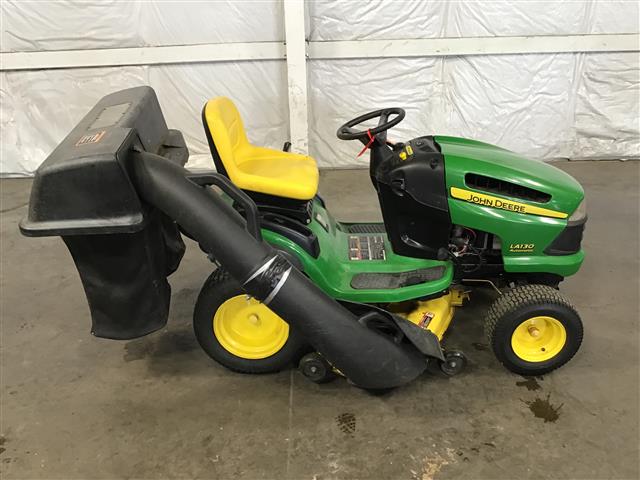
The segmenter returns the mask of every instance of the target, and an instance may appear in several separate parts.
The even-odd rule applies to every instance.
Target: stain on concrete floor
[[[340,429],[344,434],[351,435],[355,433],[356,429],[356,416],[352,413],[343,413],[337,416],[336,419],[337,424]]]
[[[451,448],[447,448],[443,454],[435,453],[433,455],[424,457],[421,475],[421,480],[434,480],[436,476],[442,469],[444,467],[455,461],[454,450]]]
[[[515,382],[517,386],[526,388],[529,391],[534,391],[539,390],[543,387],[539,384],[537,379],[542,380],[542,377],[538,377],[536,380],[536,377],[522,377],[525,379]]]
[[[544,420],[545,424],[549,422],[554,423],[559,419],[560,408],[565,404],[553,405],[550,400],[550,393],[544,398],[537,397],[531,401],[524,401],[536,418],[540,418]]]

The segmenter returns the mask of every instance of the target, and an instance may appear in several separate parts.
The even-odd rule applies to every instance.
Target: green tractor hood
[[[550,199],[543,203],[531,202],[552,210],[563,212],[570,216],[584,198],[584,192],[581,186],[573,177],[561,170],[542,161],[530,160],[515,153],[496,146],[478,141],[454,137],[442,136],[435,137],[445,158],[447,183],[447,187],[469,188],[464,177],[469,173],[474,173],[525,187],[550,195]]]

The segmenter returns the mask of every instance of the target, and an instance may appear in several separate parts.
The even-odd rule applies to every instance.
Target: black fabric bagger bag
[[[32,189],[28,215],[20,225],[22,233],[29,236],[61,236],[70,251],[80,275],[91,311],[93,335],[114,339],[130,339],[145,335],[163,327],[167,322],[171,292],[167,277],[177,269],[185,249],[177,225],[160,211],[141,203],[127,173],[133,150],[150,151],[183,165],[189,154],[180,132],[168,129],[153,89],[146,87],[136,87],[106,96],[89,112],[43,163],[36,173]]]
[[[130,339],[145,335],[161,328],[166,324],[169,310],[171,289],[166,277],[175,271],[184,252],[184,244],[174,223],[158,211],[154,211],[151,218],[143,229],[134,233],[62,236],[69,249],[81,278],[90,308],[92,319],[92,334],[99,337],[114,339]]]

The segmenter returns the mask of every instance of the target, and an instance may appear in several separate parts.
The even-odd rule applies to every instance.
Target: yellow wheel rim
[[[229,352],[239,357],[247,359],[261,359],[266,358],[278,352],[287,341],[289,329],[288,324],[266,306],[256,300],[245,295],[238,295],[227,300],[218,308],[213,319],[213,331],[220,344]]]
[[[553,317],[545,316],[535,316],[521,323],[512,334],[511,345],[514,352],[520,359],[530,362],[542,362],[550,359],[556,356],[562,349],[566,342],[566,330],[562,323]]]

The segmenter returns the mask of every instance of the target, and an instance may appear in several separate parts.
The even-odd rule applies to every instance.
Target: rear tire
[[[275,337],[271,350],[267,347],[264,351],[268,352],[273,351],[269,356],[251,350],[256,348],[255,341],[261,337],[251,339],[253,343],[242,346],[242,338],[229,338],[222,329],[214,327],[216,314],[224,304],[228,305],[240,296],[244,296],[245,292],[226,270],[219,268],[210,275],[203,285],[197,300],[194,311],[193,324],[195,335],[201,347],[210,357],[229,369],[236,372],[257,374],[278,372],[296,363],[309,349],[301,336],[281,319],[271,320],[271,325],[275,322],[280,321],[284,322],[284,327],[278,329],[280,337]],[[255,307],[268,314],[276,315],[265,306],[260,304]],[[240,340],[240,343],[233,344],[229,341]],[[244,300],[257,304],[256,300]],[[228,321],[234,322],[233,316]]]
[[[557,290],[550,286],[533,284],[517,287],[501,295],[490,307],[485,318],[485,333],[496,357],[506,368],[515,373],[526,376],[532,376],[545,374],[567,363],[579,349],[583,336],[583,325],[575,307]]]

